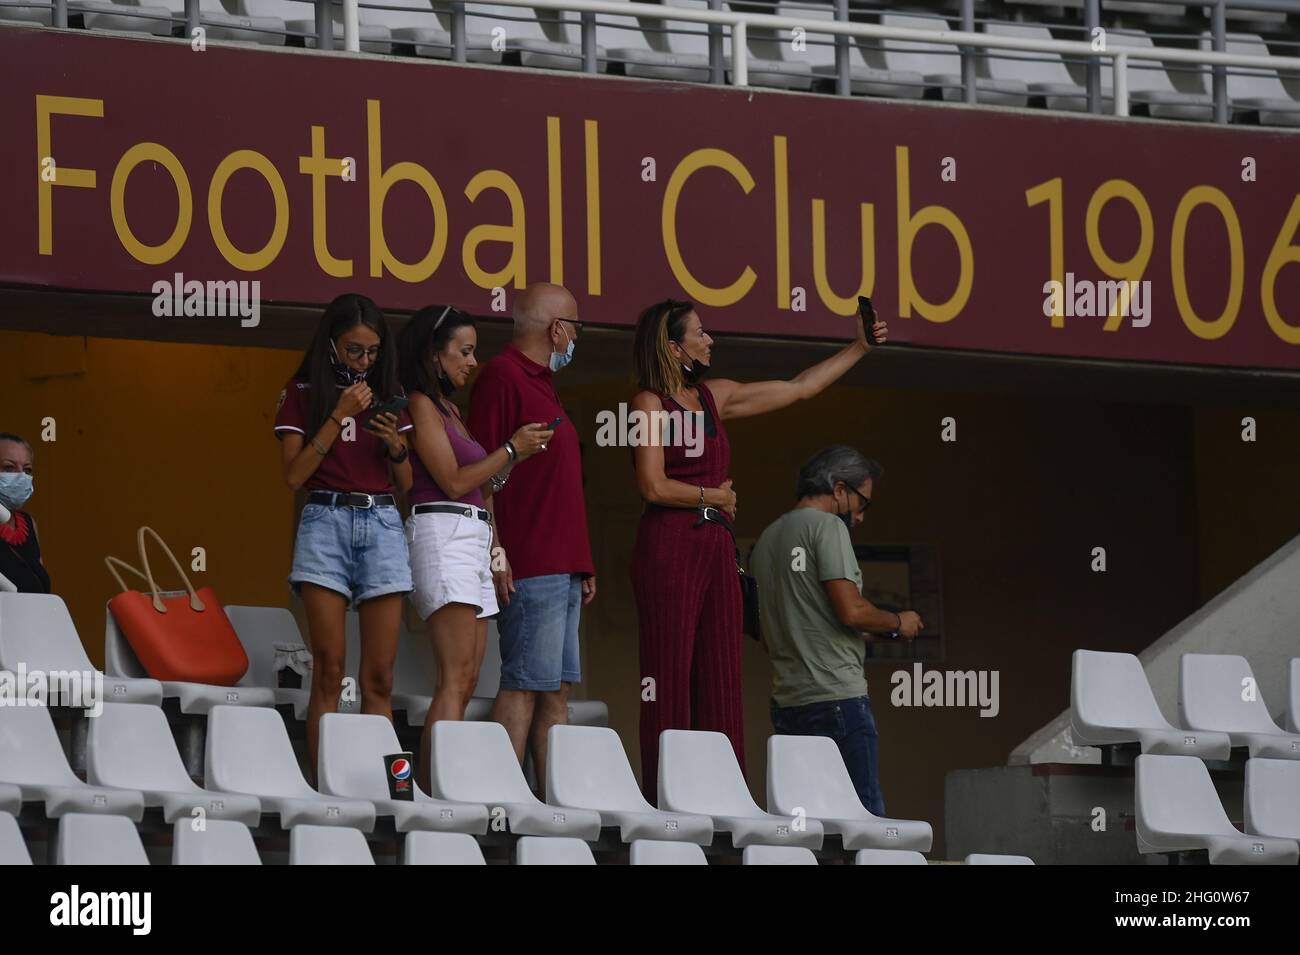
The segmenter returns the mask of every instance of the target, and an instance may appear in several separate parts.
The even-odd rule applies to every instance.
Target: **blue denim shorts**
[[[554,574],[514,581],[515,591],[510,597],[510,602],[501,606],[498,621],[502,662],[500,688],[506,690],[557,691],[562,683],[579,683],[581,678],[578,635],[582,596],[580,575]]]
[[[312,583],[343,594],[354,607],[369,599],[390,594],[405,594],[413,589],[408,550],[401,515],[395,506],[377,506],[369,509],[311,503],[305,506],[302,512],[295,542],[293,564],[289,581],[297,592],[301,583]]]

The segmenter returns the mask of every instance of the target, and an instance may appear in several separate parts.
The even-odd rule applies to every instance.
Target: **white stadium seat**
[[[32,865],[32,860],[14,815],[7,811],[0,811],[0,865]]]
[[[813,852],[808,848],[792,846],[749,845],[744,850],[742,856],[742,865],[818,865],[817,860]]]
[[[310,674],[303,678],[301,688],[279,687],[276,666],[277,651],[287,655],[294,646],[310,654],[308,646],[291,611],[285,608],[277,608],[233,605],[225,607],[226,613],[248,657],[249,667],[241,684],[272,689],[276,705],[292,705],[296,719],[305,719],[310,695]]]
[[[245,793],[260,798],[264,813],[278,813],[282,828],[290,828],[303,824],[360,828],[368,832],[374,828],[375,808],[370,802],[325,795],[311,788],[303,777],[281,717],[275,710],[257,707],[216,706],[208,714],[205,787],[211,792]]]
[[[927,822],[876,817],[863,806],[837,746],[828,736],[773,736],[768,738],[767,803],[772,811],[792,816],[802,813],[806,818],[818,820],[827,834],[838,834],[846,851],[867,848],[930,851],[933,837],[932,827]]]
[[[235,686],[224,686],[184,681],[161,681],[161,694],[164,699],[176,699],[181,713],[189,715],[203,715],[216,705],[271,707],[275,706],[275,694],[271,688],[253,685],[251,676],[247,673]],[[105,668],[111,676],[105,679],[128,678],[145,678],[145,670],[117,625],[111,613],[106,611],[105,642]],[[109,699],[117,701],[110,693]]]
[[[564,70],[582,70],[582,50],[580,37],[571,22],[576,20],[576,14],[553,11],[537,11],[532,8],[473,3],[466,6],[467,32],[490,37],[498,30],[504,38],[506,56],[518,58],[520,66]],[[606,53],[597,46],[598,66],[606,60]]]
[[[298,825],[293,828],[290,834],[289,865],[375,865],[374,859],[362,833],[358,829],[313,825]]]
[[[731,833],[733,847],[740,848],[751,845],[790,845],[821,848],[824,828],[815,820],[765,812],[757,806],[749,792],[728,738],[721,733],[678,730],[666,730],[661,733],[658,790],[658,807],[667,811],[713,816],[715,831]]]
[[[1300,658],[1295,658],[1290,661],[1289,676],[1289,689],[1286,722],[1288,731],[1292,733],[1300,733]]]
[[[1183,722],[1189,729],[1227,733],[1233,746],[1248,748],[1251,757],[1300,759],[1300,735],[1285,733],[1273,722],[1248,661],[1243,656],[1224,654],[1188,654],[1182,656],[1180,662],[1179,705]]]
[[[963,98],[961,57],[953,45],[913,41],[885,40],[878,46],[883,68],[892,73],[920,73],[928,87],[939,88],[944,101],[960,102]],[[988,75],[987,60],[977,57],[976,93],[978,103],[1005,106],[1026,106],[1028,99],[1028,89],[1023,81],[1012,79],[995,79]],[[946,20],[932,17],[886,14],[880,18],[881,25],[903,29],[949,32],[951,28]]]
[[[868,59],[879,59],[879,49],[869,53],[857,39],[850,39],[849,49],[850,71],[850,86],[852,94],[909,99],[921,99],[925,91],[925,83],[920,73],[912,71],[890,71],[871,64]],[[831,35],[808,33],[805,52],[791,54],[803,58],[810,64],[815,77],[828,85],[837,77],[836,52]],[[808,20],[835,21],[835,14],[829,5],[809,3],[781,3],[781,14]]]
[[[1043,96],[1046,108],[1054,110],[1087,111],[1087,88],[1075,82],[1060,55],[1052,53],[1034,53],[1018,51],[990,51],[986,62],[990,76],[999,80],[1017,80],[1026,84],[1031,97]],[[989,23],[984,30],[988,35],[1049,42],[1053,39],[1048,27],[1022,24]],[[1103,97],[1102,110],[1108,112],[1113,111],[1113,99]]]
[[[908,850],[861,849],[855,855],[854,864],[859,865],[928,865],[927,859],[919,852]]]
[[[1253,758],[1246,762],[1243,803],[1243,821],[1246,832],[1253,835],[1263,835],[1300,841],[1300,761]]]
[[[1034,865],[1033,860],[1027,856],[972,853],[965,858],[964,863],[968,865]]]
[[[709,75],[707,55],[677,53],[672,50],[664,31],[667,25],[660,21],[636,17],[636,7],[633,0],[620,0],[627,4],[628,16],[597,15],[597,42],[606,52],[611,68],[616,64],[624,75],[641,78],[684,81],[707,81]]]
[[[278,46],[286,45],[286,29],[284,21],[278,17],[260,17],[229,12],[219,0],[200,0],[200,24],[204,31],[206,41],[226,41]],[[185,31],[186,13],[184,0],[159,0],[169,11],[180,35],[188,40],[192,38]]]
[[[789,32],[754,24],[749,26],[746,36],[749,58],[748,69],[750,85],[800,91],[810,91],[813,80],[812,66],[807,60],[796,56],[790,48],[791,41]],[[753,5],[744,3],[726,3],[731,10],[753,10]]]
[[[670,842],[659,840],[638,839],[632,842],[629,851],[629,865],[708,865],[707,860],[702,848],[698,844],[683,842]]]
[[[23,802],[43,801],[47,817],[54,818],[69,813],[93,813],[120,814],[138,820],[143,816],[144,802],[141,792],[88,785],[75,775],[69,766],[48,710],[40,706],[0,706],[0,782],[16,786],[21,790]]]
[[[1213,119],[1213,100],[1194,79],[1194,75],[1184,70],[1177,73],[1179,81],[1191,89],[1182,89],[1175,85],[1170,74],[1160,61],[1129,59],[1126,77],[1132,106],[1144,109],[1151,117],[1182,120],[1207,121]],[[1107,45],[1113,49],[1125,47],[1150,48],[1155,45],[1147,35],[1128,33],[1111,33]],[[1107,63],[1101,71],[1102,88],[1109,97],[1113,81],[1113,71]]]
[[[201,828],[196,828],[194,821],[190,819],[178,819],[173,826],[173,865],[262,865],[261,860],[248,827],[244,823],[227,819],[207,819]]]
[[[1190,731],[1171,726],[1159,709],[1140,661],[1132,654],[1078,649],[1072,655],[1071,706],[1071,733],[1076,745],[1093,746],[1139,743],[1143,753],[1198,756],[1210,759],[1228,759],[1232,745],[1226,733]]]
[[[693,842],[708,846],[713,840],[713,823],[708,816],[666,812],[651,807],[641,793],[617,733],[610,728],[555,725],[549,730],[546,791],[548,802],[557,806],[593,810],[600,814],[603,827],[618,827],[623,842],[645,839]]]
[[[1300,126],[1300,102],[1289,95],[1276,71],[1255,69],[1244,67],[1228,67],[1227,90],[1234,115],[1255,114],[1262,125]],[[1270,51],[1261,37],[1247,34],[1228,34],[1225,39],[1225,52],[1237,55],[1268,56]],[[1213,49],[1209,33],[1202,36],[1202,49]]]
[[[100,716],[90,720],[87,748],[87,780],[97,786],[141,791],[146,808],[160,807],[167,823],[191,819],[198,808],[208,820],[226,819],[256,826],[261,818],[261,803],[255,796],[210,792],[196,785],[186,771],[176,747],[164,715],[159,708],[106,703]]]
[[[20,813],[22,801],[22,793],[20,788],[14,785],[0,783],[0,812],[6,812],[16,814]]]
[[[486,833],[488,825],[487,809],[481,803],[457,803],[434,800],[419,790],[412,780],[414,798],[410,801],[390,799],[385,772],[385,756],[401,753],[403,749],[389,720],[379,715],[326,713],[320,721],[318,752],[320,792],[328,795],[370,801],[379,817],[393,817],[396,832],[426,830],[468,833]]]
[[[128,817],[117,815],[93,815],[73,812],[63,816],[59,821],[55,852],[56,864],[81,866],[94,865],[149,865],[148,859],[135,826]]]
[[[167,6],[135,3],[130,0],[69,0],[68,7],[69,19],[80,13],[87,29],[99,31],[133,33],[168,37],[172,35],[172,23]]]
[[[0,668],[16,672],[21,662],[29,672],[33,670],[94,674],[98,672],[89,659],[64,601],[58,595],[0,593]],[[128,678],[126,674],[104,675],[103,693],[107,701],[159,705],[163,698],[163,686],[158,682],[140,674],[142,678]]]
[[[403,841],[401,862],[405,865],[487,865],[481,849],[473,837],[464,833],[415,831],[408,834]]]
[[[519,839],[516,848],[516,865],[596,865],[595,860],[587,843],[578,838],[525,836]]]
[[[452,801],[483,804],[491,814],[497,808],[504,812],[511,832],[520,835],[574,836],[585,839],[598,839],[601,825],[601,815],[590,810],[565,808],[543,804],[530,790],[505,729],[500,723],[439,721],[432,725],[431,789],[434,796]]]
[[[1182,756],[1143,755],[1137,758],[1135,790],[1137,840],[1139,851],[1145,854],[1208,850],[1210,864],[1296,864],[1300,849],[1295,841],[1240,833],[1229,821],[1204,763],[1199,758]]]

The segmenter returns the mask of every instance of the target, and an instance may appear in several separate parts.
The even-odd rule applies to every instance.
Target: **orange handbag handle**
[[[145,545],[145,537],[146,533],[152,536],[169,558],[183,581],[190,598],[191,609],[197,612],[203,612],[206,608],[198,596],[183,568],[171,550],[157,533],[151,527],[141,526],[137,535],[138,549],[144,568],[143,576],[147,579],[152,592],[154,609],[160,613],[166,613],[167,609],[161,599],[159,589],[152,574]]]

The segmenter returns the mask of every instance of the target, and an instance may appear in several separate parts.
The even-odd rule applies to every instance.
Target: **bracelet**
[[[508,479],[508,474],[503,473],[499,473],[492,476],[490,480],[493,493],[497,493],[503,489]]]
[[[390,454],[386,451],[386,456],[389,461],[396,464],[400,464],[406,460],[409,454],[409,449],[404,445],[399,455],[395,457]]]
[[[328,454],[328,448],[324,447],[314,436],[310,442],[312,447],[322,458]]]
[[[335,418],[332,412],[329,416],[329,419],[335,423],[342,431],[344,427],[342,422]]]
[[[705,494],[704,487],[701,485],[699,488],[699,507],[703,508],[705,505]]]
[[[513,463],[517,460],[517,451],[511,441],[509,440],[504,442],[503,447],[507,452],[510,462]]]

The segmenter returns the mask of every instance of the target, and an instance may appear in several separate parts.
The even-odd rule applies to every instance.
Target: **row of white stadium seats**
[[[224,608],[249,659],[249,669],[234,687],[182,682],[159,682],[148,677],[109,613],[105,618],[105,695],[114,702],[159,704],[165,699],[176,699],[180,713],[200,716],[216,705],[291,706],[296,719],[304,719],[310,691],[309,676],[300,689],[277,686],[276,655],[307,647],[290,610],[232,605]],[[95,671],[64,602],[56,595],[0,593],[0,668],[85,673]],[[436,687],[437,667],[423,635],[403,631],[394,670],[393,709],[405,712],[408,726],[422,727]],[[500,658],[495,634],[490,634],[478,684],[466,718],[486,719],[499,684]],[[608,725],[608,709],[598,701],[571,700],[569,722],[585,725]],[[349,611],[346,629],[347,657],[344,671],[355,679],[361,659],[358,614]],[[346,712],[355,709],[355,700],[340,699],[339,710]]]
[[[149,864],[138,834],[128,818],[72,813],[60,818],[55,858],[59,865],[136,865]],[[263,863],[248,828],[240,822],[216,820],[197,830],[188,820],[179,820],[173,827],[172,865],[259,865]],[[290,832],[289,865],[372,865],[375,861],[363,835],[357,830],[336,827],[301,825]],[[467,834],[423,831],[409,834],[402,844],[400,865],[486,865],[479,843]],[[588,843],[571,837],[524,837],[515,843],[515,865],[595,865]],[[697,844],[638,839],[629,846],[630,865],[707,865],[705,854]],[[742,865],[818,865],[815,854],[802,847],[753,846],[743,849]],[[13,816],[0,810],[0,864],[30,864],[32,860]],[[856,865],[926,865],[926,859],[918,852],[902,850],[860,850],[852,859]],[[964,861],[971,865],[1034,864],[1025,856],[971,854]]]
[[[596,21],[596,56],[600,69],[646,78],[705,82],[709,76],[709,39],[704,24],[638,18],[631,12],[626,16],[599,16]],[[579,70],[583,64],[578,16],[488,4],[467,6],[467,59],[474,63],[514,63],[537,68]],[[960,56],[952,47],[939,43],[864,40],[851,45],[850,87],[855,94],[910,99],[931,95],[958,102],[962,97]],[[1086,110],[1083,67],[1054,55],[1003,53],[977,57],[977,100],[982,103],[1009,106],[1043,105],[1056,110]],[[386,0],[380,8],[363,6],[360,12],[361,49],[373,53],[402,52],[445,60],[452,56],[451,5],[420,0]],[[201,20],[210,39],[283,45],[288,39],[315,46],[315,6],[303,0],[201,0]],[[798,91],[829,87],[836,77],[835,50],[828,35],[813,35],[796,45],[788,32],[752,26],[748,32],[750,84]],[[1167,69],[1155,62],[1129,61],[1128,88],[1136,110],[1160,118],[1207,121],[1214,118],[1208,69]],[[1240,69],[1228,73],[1228,94],[1234,113],[1271,125],[1300,125],[1300,82],[1271,70]],[[185,20],[184,0],[155,5],[119,0],[69,0],[69,11],[80,12],[88,29],[171,35]],[[1049,26],[1018,23],[988,23],[982,28],[990,34],[1036,40],[1053,39]],[[50,11],[34,0],[0,0],[0,18],[50,21]],[[929,31],[952,30],[947,18],[884,13],[882,25]],[[786,2],[774,5],[775,13],[822,21],[835,19],[830,4]],[[1227,36],[1227,53],[1268,56],[1270,48],[1258,34],[1236,33]],[[1114,32],[1111,46],[1152,47],[1152,39],[1140,31]],[[666,6],[707,9],[707,0],[667,0]],[[1111,70],[1102,70],[1103,101],[1110,100]],[[342,23],[335,18],[332,32],[341,45]],[[1200,36],[1201,48],[1211,49],[1209,33]],[[724,55],[729,55],[730,36],[724,38]]]
[[[555,726],[550,732],[546,804],[531,792],[503,727],[498,724],[443,721],[433,724],[430,796],[416,786],[410,801],[389,798],[383,758],[401,750],[391,724],[383,717],[359,714],[325,714],[320,728],[319,791],[310,788],[298,767],[281,717],[267,708],[217,706],[210,713],[204,786],[198,786],[185,772],[160,709],[144,706],[105,703],[102,714],[90,720],[86,783],[69,768],[47,709],[37,706],[0,706],[0,783],[18,787],[22,803],[40,803],[48,819],[72,812],[121,814],[139,820],[146,808],[158,808],[167,823],[189,818],[198,810],[208,819],[229,819],[257,826],[265,815],[278,817],[278,826],[331,825],[374,831],[376,818],[391,820],[395,833],[423,830],[485,834],[493,812],[517,835],[572,836],[594,841],[604,829],[617,831],[622,843],[644,838],[712,845],[715,832],[727,833],[736,849],[757,843],[822,848],[825,833],[836,835],[845,851],[866,848],[930,851],[933,833],[928,823],[875,817],[861,805],[834,741],[821,737],[770,737],[767,813],[752,800],[727,738],[717,733],[669,730],[663,733],[658,810],[644,800],[616,732],[604,727]]]
[[[1286,731],[1275,723],[1246,658],[1234,654],[1185,654],[1181,657],[1178,702],[1181,726],[1171,724],[1158,707],[1141,663],[1133,654],[1082,650],[1073,653],[1071,691],[1071,735],[1078,746],[1104,746],[1137,743],[1144,754],[1197,756],[1217,760],[1229,759],[1232,747],[1247,748],[1251,757],[1300,760],[1300,658],[1290,660]]]

